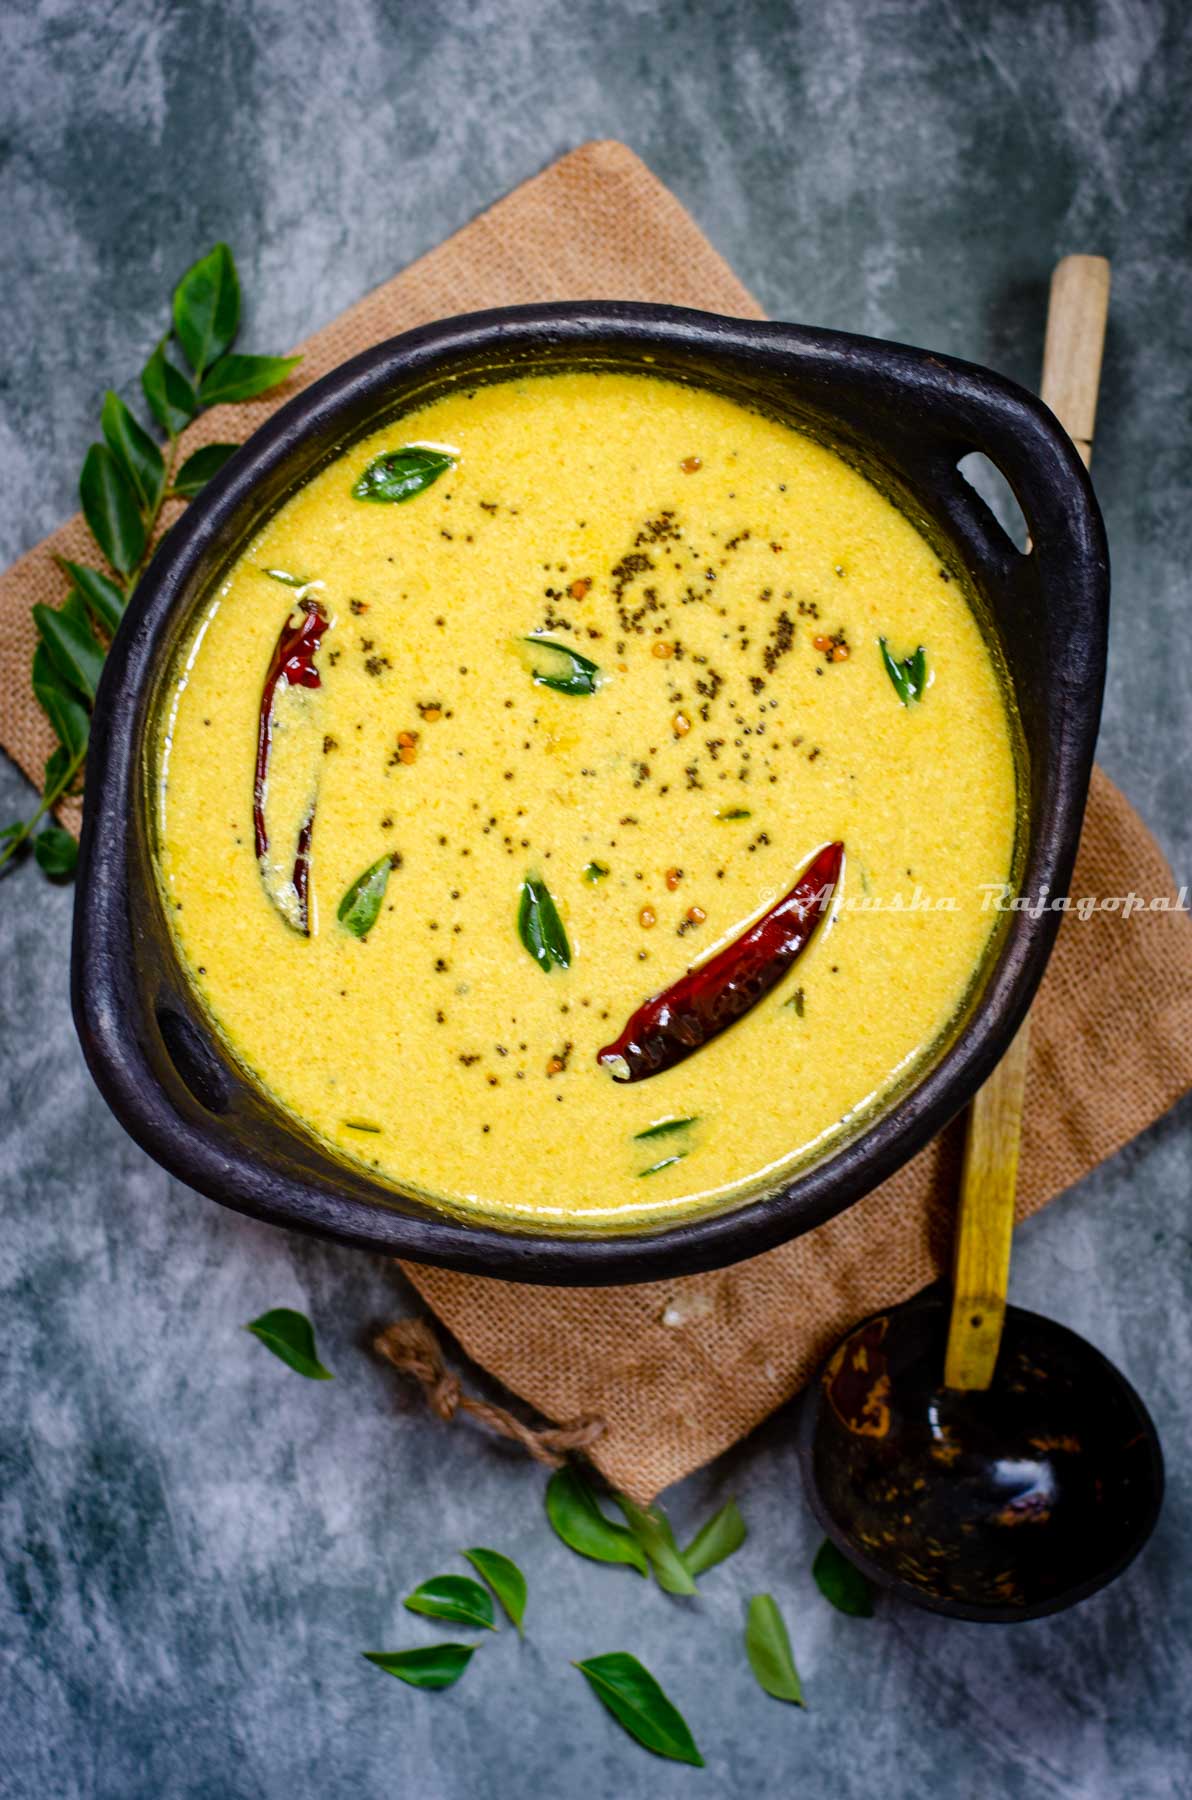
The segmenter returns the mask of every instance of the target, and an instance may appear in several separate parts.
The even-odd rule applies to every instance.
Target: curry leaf
[[[285,585],[296,588],[302,588],[310,585],[306,578],[299,577],[281,568],[270,567],[262,568],[261,572],[270,578]]]
[[[34,852],[37,863],[45,874],[55,877],[64,877],[73,873],[77,862],[78,844],[72,834],[58,827],[50,826],[43,830],[34,840]]]
[[[59,675],[89,699],[94,699],[104,661],[104,652],[92,633],[82,601],[78,599],[78,613],[71,611],[68,603],[60,610],[37,604],[32,609],[32,617],[42,643]]]
[[[373,459],[354,484],[351,491],[354,497],[361,500],[388,503],[405,502],[424,491],[446,471],[454,466],[455,457],[445,452],[423,446],[407,446],[397,450],[385,452]]]
[[[71,779],[71,772],[75,759],[61,743],[45,761],[42,793],[44,798],[50,805],[61,795],[65,786]]]
[[[126,599],[119,586],[99,570],[73,562],[63,557],[55,557],[59,567],[68,577],[82,597],[94,621],[110,635],[114,633],[123,615]]]
[[[813,1577],[822,1594],[838,1610],[851,1616],[872,1617],[874,1612],[873,1589],[867,1577],[851,1563],[831,1540],[826,1539],[817,1553],[812,1566]]]
[[[913,700],[921,700],[925,688],[927,676],[925,649],[920,645],[911,655],[900,661],[895,658],[889,649],[885,637],[878,640],[885,668],[902,704],[906,706]]]
[[[744,1520],[734,1500],[730,1500],[706,1522],[689,1545],[682,1552],[682,1560],[691,1576],[696,1577],[734,1554],[746,1540],[747,1532]]]
[[[142,371],[141,384],[147,404],[160,425],[172,437],[177,436],[195,415],[198,408],[197,396],[189,380],[165,355],[166,339],[162,338]]]
[[[634,1135],[635,1141],[650,1140],[680,1131],[698,1123],[698,1116],[684,1116],[661,1121],[646,1128]]]
[[[520,939],[525,948],[545,972],[552,973],[553,967],[568,968],[571,954],[567,936],[553,899],[544,882],[535,877],[527,876],[521,886],[517,925]]]
[[[173,480],[172,489],[174,494],[188,499],[196,496],[218,472],[239,447],[235,444],[216,443],[205,446],[194,453],[184,462]]]
[[[32,685],[34,694],[46,713],[57,735],[72,757],[81,754],[88,741],[90,722],[89,714],[54,668],[44,644],[39,644],[34,654],[32,668]]]
[[[532,659],[532,674],[534,683],[564,694],[575,696],[588,696],[598,691],[600,673],[598,665],[569,646],[541,637],[533,636],[522,640],[537,653]],[[545,669],[537,666],[545,658]]]
[[[546,1490],[546,1509],[551,1525],[564,1543],[579,1554],[596,1561],[629,1565],[648,1576],[648,1560],[630,1531],[608,1519],[602,1511],[592,1490],[574,1469],[564,1466],[551,1477]]]
[[[201,380],[198,399],[205,408],[223,403],[245,401],[268,391],[284,382],[301,360],[299,356],[287,357],[236,354],[222,357]]]
[[[408,1610],[431,1617],[495,1630],[492,1601],[486,1589],[470,1577],[450,1574],[431,1577],[405,1598],[403,1603]]]
[[[440,1690],[451,1686],[461,1677],[477,1646],[454,1643],[441,1643],[427,1647],[395,1652],[363,1652],[363,1656],[377,1667],[414,1687],[433,1690]]]
[[[805,1707],[805,1702],[786,1627],[777,1604],[769,1594],[757,1594],[749,1601],[745,1639],[748,1660],[759,1685],[772,1697]]]
[[[583,1674],[597,1696],[618,1721],[637,1741],[658,1755],[699,1767],[704,1763],[685,1720],[647,1669],[633,1656],[624,1652],[614,1652],[572,1664]]]
[[[349,932],[362,940],[374,926],[383,902],[392,865],[392,857],[387,853],[362,873],[347,889],[337,908],[337,918]]]
[[[314,1332],[309,1320],[304,1314],[291,1309],[281,1308],[268,1311],[244,1328],[260,1339],[275,1355],[292,1369],[310,1379],[329,1380],[335,1377],[318,1361]]]
[[[665,1512],[660,1507],[640,1507],[625,1494],[617,1493],[615,1498],[628,1523],[633,1536],[646,1553],[659,1584],[667,1592],[679,1595],[694,1595],[697,1591],[695,1582],[687,1568],[676,1544],[671,1526]]]
[[[144,551],[146,535],[135,491],[117,459],[105,445],[93,445],[87,453],[80,478],[80,501],[88,526],[107,559],[119,573],[127,575],[136,567]]]
[[[522,1636],[527,1593],[527,1584],[524,1574],[512,1559],[497,1551],[482,1547],[474,1547],[461,1553],[471,1563],[493,1591],[507,1615]]]
[[[608,866],[596,860],[592,860],[585,867],[583,871],[583,879],[590,884],[595,884],[609,875],[610,871]]]
[[[165,479],[165,466],[160,450],[117,394],[109,389],[105,395],[101,416],[101,428],[106,442],[132,486],[143,513],[152,513],[158,505]]]
[[[222,241],[184,274],[173,295],[174,329],[195,374],[200,376],[228,350],[239,328],[240,294],[238,277],[230,250]]]

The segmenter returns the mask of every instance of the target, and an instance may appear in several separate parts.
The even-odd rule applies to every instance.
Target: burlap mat
[[[705,1276],[616,1290],[538,1289],[410,1265],[404,1271],[468,1353],[519,1395],[555,1421],[599,1415],[608,1427],[591,1456],[608,1478],[642,1501],[728,1447],[796,1391],[833,1340],[859,1316],[909,1295],[942,1272],[948,1252],[960,1144],[953,1128],[888,1183],[830,1224],[763,1257]],[[521,188],[300,346],[305,360],[289,392],[384,337],[444,315],[508,303],[585,298],[662,300],[740,316],[760,316],[758,308],[671,195],[626,148],[614,142],[585,145]],[[1151,1123],[1192,1085],[1192,928],[1185,913],[1101,913],[1066,921],[1034,1012],[1018,1215],[1028,1216]],[[0,581],[0,741],[35,780],[53,743],[29,689],[33,603],[60,601],[65,590],[50,553],[86,559],[94,553],[77,518],[18,562]],[[1094,779],[1073,888],[1075,896],[1171,895],[1173,879],[1154,841],[1121,794],[1099,772]],[[245,437],[278,402],[215,410],[187,434],[187,445]]]

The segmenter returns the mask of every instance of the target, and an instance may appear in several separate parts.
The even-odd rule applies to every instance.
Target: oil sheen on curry
[[[872,1112],[944,1032],[979,970],[995,918],[984,889],[1010,876],[1017,818],[1013,734],[1002,688],[958,570],[946,568],[905,515],[832,450],[727,398],[646,375],[578,372],[501,382],[438,399],[343,453],[286,503],[207,600],[165,706],[157,762],[161,878],[179,946],[205,1007],[240,1064],[300,1122],[384,1180],[466,1213],[584,1227],[715,1205],[774,1183]]]

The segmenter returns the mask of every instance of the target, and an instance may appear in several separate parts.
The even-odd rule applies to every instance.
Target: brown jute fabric
[[[884,1186],[828,1225],[770,1254],[710,1275],[617,1290],[541,1289],[408,1265],[404,1271],[468,1353],[549,1419],[568,1422],[558,1448],[588,1421],[604,1422],[588,1453],[609,1479],[642,1501],[726,1448],[794,1393],[836,1336],[863,1314],[907,1296],[943,1271],[948,1253],[960,1145],[953,1128]],[[759,309],[670,194],[623,145],[595,142],[564,158],[301,345],[305,360],[290,392],[385,336],[451,313],[516,302],[602,297],[669,301],[738,316],[759,316]],[[1103,910],[1085,922],[1067,919],[1034,1012],[1018,1213],[1025,1218],[1152,1122],[1192,1085],[1192,925],[1185,913],[1149,911],[1129,918]],[[34,602],[59,603],[65,591],[51,554],[82,558],[92,553],[77,518],[24,557],[0,581],[0,741],[35,780],[52,744],[28,684]],[[1171,895],[1173,879],[1156,844],[1122,795],[1099,772],[1094,779],[1073,889],[1075,896]],[[185,447],[247,436],[278,401],[215,410],[187,434]],[[414,1358],[441,1416],[453,1416],[463,1398],[432,1353]]]

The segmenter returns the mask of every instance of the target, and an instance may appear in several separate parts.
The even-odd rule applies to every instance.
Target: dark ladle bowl
[[[1102,1354],[1068,1328],[1026,1310],[1009,1306],[993,1384],[985,1393],[949,1390],[942,1384],[950,1305],[946,1292],[934,1290],[862,1323],[838,1346],[806,1397],[800,1428],[800,1457],[806,1489],[815,1514],[832,1540],[873,1581],[928,1609],[973,1621],[1012,1622],[1034,1618],[1072,1606],[1115,1578],[1141,1550],[1156,1523],[1164,1489],[1163,1459],[1154,1425],[1138,1394]]]

